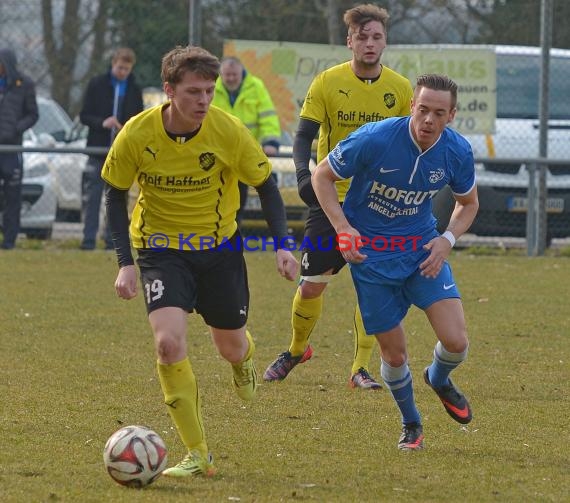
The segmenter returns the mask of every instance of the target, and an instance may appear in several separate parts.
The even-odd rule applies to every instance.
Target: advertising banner
[[[489,46],[478,47],[456,45],[452,46],[394,45],[386,49],[382,57],[382,63],[407,77],[414,87],[417,76],[424,73],[443,73],[454,79],[459,85],[457,115],[451,126],[464,134],[483,133],[493,133],[496,114],[496,63],[494,49]],[[345,46],[302,43],[237,40],[227,40],[224,45],[224,56],[236,56],[242,61],[246,69],[264,81],[273,99],[284,130],[294,133],[303,101],[312,79],[325,69],[351,59],[353,53]]]

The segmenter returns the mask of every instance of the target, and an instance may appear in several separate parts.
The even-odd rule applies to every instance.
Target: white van
[[[473,148],[475,158],[483,161],[476,164],[476,170],[480,207],[477,217],[469,232],[489,236],[513,236],[524,237],[526,233],[527,190],[529,185],[527,163],[518,164],[496,162],[492,159],[536,159],[539,155],[539,88],[541,60],[541,49],[537,47],[509,46],[496,46],[497,113],[495,134],[466,135]],[[548,141],[547,158],[568,161],[564,165],[550,168],[547,172],[547,238],[570,236],[570,50],[551,49],[550,56]],[[442,192],[434,201],[434,214],[438,217],[440,230],[446,226],[452,205],[449,193]]]

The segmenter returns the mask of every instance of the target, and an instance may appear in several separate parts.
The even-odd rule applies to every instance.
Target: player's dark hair
[[[349,36],[356,32],[360,31],[364,25],[371,21],[376,21],[382,24],[387,33],[387,24],[389,19],[389,15],[386,9],[379,7],[374,4],[362,4],[347,10],[344,14],[343,19],[348,29]]]
[[[201,47],[188,45],[190,46],[177,46],[166,54],[164,56],[162,60],[161,75],[162,81],[174,85],[181,82],[186,72],[196,73],[206,79],[215,81],[219,75],[220,62],[217,57]]]
[[[417,77],[415,92],[416,94],[420,88],[426,88],[439,91],[449,91],[451,94],[451,104],[452,108],[455,108],[457,101],[457,96],[458,86],[452,79],[445,75],[435,74],[424,74]]]

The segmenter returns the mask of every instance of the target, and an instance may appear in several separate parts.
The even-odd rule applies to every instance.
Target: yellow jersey
[[[197,134],[182,144],[167,136],[162,119],[162,110],[170,104],[166,103],[144,111],[127,122],[115,139],[102,169],[102,179],[117,189],[128,190],[135,181],[141,188],[131,217],[130,236],[134,248],[157,248],[151,241],[160,238],[160,247],[189,250],[197,250],[218,245],[232,236],[237,228],[235,217],[239,206],[238,180],[255,187],[264,183],[271,174],[271,165],[257,141],[240,120],[212,105]]]
[[[317,152],[317,162],[321,161],[336,145],[340,141],[365,123],[382,120],[388,117],[405,116],[411,114],[412,87],[408,79],[383,65],[380,78],[373,82],[362,81],[354,74],[349,61],[330,68],[317,75],[311,84],[300,112],[300,117],[320,124]],[[339,199],[343,201],[351,180],[343,180],[336,183]]]

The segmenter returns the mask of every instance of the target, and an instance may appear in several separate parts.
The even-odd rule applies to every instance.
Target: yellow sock
[[[355,373],[361,368],[363,368],[367,371],[369,371],[369,365],[376,339],[375,337],[366,335],[359,306],[357,305],[355,309],[354,322],[354,358],[351,371],[353,375]]]
[[[323,303],[323,297],[322,293],[319,297],[310,299],[303,299],[298,288],[292,306],[292,339],[289,350],[292,356],[299,356],[303,354],[308,345],[308,341],[313,329],[321,315]]]
[[[194,374],[188,358],[173,364],[162,364],[157,362],[158,373],[165,401],[170,415],[178,431],[180,438],[188,450],[198,450],[206,459],[208,452],[201,413],[201,401],[198,388]]]

